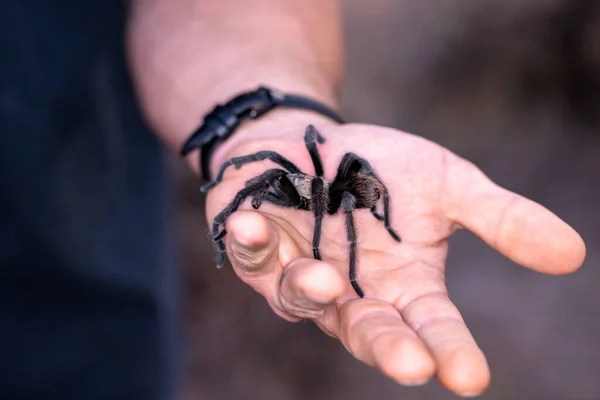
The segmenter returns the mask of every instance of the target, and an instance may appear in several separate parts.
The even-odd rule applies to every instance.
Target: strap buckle
[[[233,98],[225,104],[217,105],[210,113],[205,116],[203,123],[191,136],[181,149],[181,155],[183,156],[198,148],[202,147],[212,141],[215,140],[221,141],[228,137],[243,121],[250,119],[256,119],[276,107],[285,96],[280,93],[265,87],[260,87],[259,89],[249,92],[243,93]]]

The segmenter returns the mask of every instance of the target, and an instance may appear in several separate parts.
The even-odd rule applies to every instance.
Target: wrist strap
[[[197,129],[192,134],[182,147],[180,154],[184,156],[197,148],[201,148],[202,173],[205,180],[210,181],[210,161],[212,154],[219,144],[226,140],[237,128],[243,122],[250,119],[257,119],[269,111],[277,107],[285,107],[309,110],[322,114],[341,124],[345,122],[334,110],[318,102],[302,96],[285,94],[265,87],[261,87],[256,90],[243,93],[233,98],[223,105],[218,105],[208,114],[204,118],[203,124]]]

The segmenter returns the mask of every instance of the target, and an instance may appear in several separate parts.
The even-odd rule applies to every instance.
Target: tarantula
[[[257,210],[263,202],[271,203],[282,207],[293,208],[313,212],[315,223],[312,245],[314,259],[321,260],[319,247],[321,236],[322,221],[325,214],[333,215],[340,209],[344,211],[350,251],[349,262],[349,280],[358,297],[364,297],[364,292],[356,281],[356,256],[357,236],[352,213],[354,209],[369,209],[376,219],[383,222],[386,229],[394,240],[401,241],[390,225],[390,198],[388,190],[367,161],[352,153],[346,153],[341,160],[335,179],[329,183],[324,177],[324,171],[317,145],[326,141],[312,124],[306,128],[304,140],[315,170],[315,176],[308,175],[287,159],[274,151],[260,151],[254,154],[231,158],[222,165],[215,179],[201,187],[201,191],[206,192],[222,181],[225,172],[230,165],[239,170],[245,164],[268,159],[284,169],[270,169],[246,182],[245,187],[238,192],[234,198],[213,220],[212,230],[213,240],[216,244],[219,255],[217,269],[224,266],[226,255],[226,248],[222,240],[227,233],[224,226],[228,217],[239,208],[248,197],[252,197],[251,206]],[[377,213],[375,204],[383,197],[383,216]]]

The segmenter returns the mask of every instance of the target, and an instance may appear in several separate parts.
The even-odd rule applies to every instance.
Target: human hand
[[[497,186],[473,165],[442,147],[422,138],[392,129],[369,125],[349,124],[340,126],[325,122],[314,124],[327,141],[319,146],[326,177],[332,180],[342,156],[349,150],[368,160],[387,186],[391,195],[391,225],[402,238],[402,243],[395,242],[368,210],[355,210],[354,215],[358,231],[358,259],[357,278],[366,295],[364,299],[357,298],[348,281],[348,244],[343,214],[324,217],[321,244],[322,261],[313,260],[312,246],[314,217],[307,212],[263,204],[257,212],[247,204],[228,218],[225,240],[228,255],[238,276],[262,295],[277,314],[289,321],[311,319],[327,334],[340,340],[352,355],[402,384],[411,385],[424,383],[435,374],[446,387],[460,395],[480,394],[489,383],[490,375],[486,360],[456,308],[448,298],[444,277],[448,236],[464,226],[514,262],[541,273],[562,274],[573,272],[581,265],[585,256],[585,247],[580,235],[542,206]],[[226,158],[267,150],[279,152],[307,173],[314,174],[312,163],[302,140],[307,123],[294,122],[276,134],[264,131],[249,135],[215,154],[213,174]],[[209,222],[228,204],[247,181],[274,165],[268,161],[228,169],[224,180],[208,193],[207,214]]]

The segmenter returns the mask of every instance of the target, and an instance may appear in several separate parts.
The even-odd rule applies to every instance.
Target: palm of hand
[[[333,126],[322,132],[328,141],[319,147],[327,179],[332,178],[344,153],[351,151],[368,160],[389,189],[391,196],[391,225],[402,238],[402,243],[395,242],[380,222],[364,209],[354,211],[358,238],[358,258],[357,279],[367,297],[358,301],[348,282],[348,243],[343,215],[338,214],[324,219],[321,246],[323,263],[312,260],[313,217],[305,211],[292,210],[264,204],[258,212],[241,211],[229,217],[227,242],[230,257],[238,275],[263,295],[277,314],[289,320],[310,318],[327,333],[340,339],[353,355],[399,381],[408,384],[426,381],[435,371],[443,383],[458,394],[477,394],[488,385],[489,373],[485,359],[465,325],[458,311],[448,299],[444,281],[447,239],[458,226],[466,226],[508,257],[528,267],[551,273],[568,272],[580,266],[585,251],[581,239],[573,230],[541,206],[496,186],[471,164],[439,146],[421,138],[391,129],[364,125]],[[230,201],[245,182],[266,169],[266,162],[246,165],[239,170],[228,170],[225,180],[210,191],[207,210],[209,221]],[[299,129],[298,139],[292,147],[289,139],[257,141],[236,150],[236,156],[267,149],[279,152],[309,174],[314,172]],[[552,240],[552,234],[561,236],[562,244]]]

